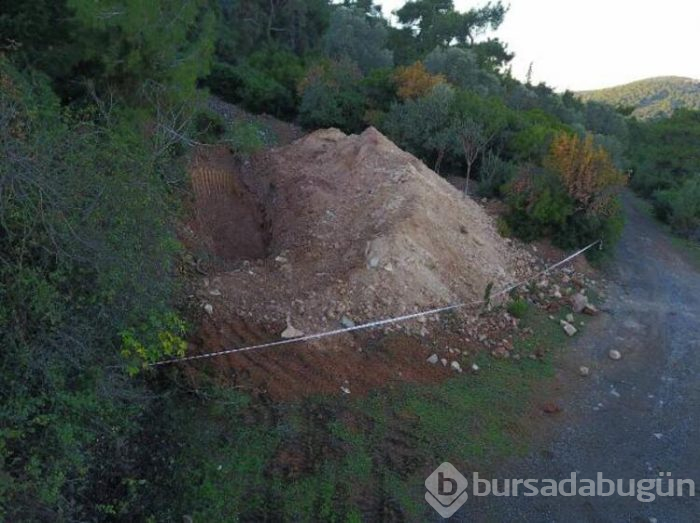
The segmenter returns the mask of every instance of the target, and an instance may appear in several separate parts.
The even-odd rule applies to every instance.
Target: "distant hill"
[[[671,115],[675,109],[686,108],[700,110],[700,80],[680,77],[658,77],[643,80],[615,87],[597,90],[577,92],[577,96],[586,101],[590,100],[604,102],[614,106],[635,107],[633,115],[641,119],[645,119]]]

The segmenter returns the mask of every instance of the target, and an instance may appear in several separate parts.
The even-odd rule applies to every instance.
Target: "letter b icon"
[[[426,501],[444,518],[449,518],[468,500],[468,493],[466,490],[468,486],[468,481],[454,466],[447,462],[444,462],[426,479],[425,484],[427,491],[425,495]]]

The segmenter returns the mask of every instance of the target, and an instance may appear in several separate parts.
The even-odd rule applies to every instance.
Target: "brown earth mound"
[[[204,308],[210,311],[204,322],[198,351],[208,352],[242,344],[278,338],[288,323],[306,333],[338,328],[342,323],[357,323],[404,314],[428,308],[481,299],[490,282],[497,289],[524,276],[533,262],[531,255],[511,245],[497,234],[492,220],[480,208],[410,154],[404,152],[372,127],[360,135],[347,135],[335,129],[318,131],[284,147],[268,151],[255,158],[247,169],[226,173],[225,165],[213,152],[195,165],[193,176],[197,190],[200,234],[211,237],[214,251],[231,263],[229,270],[207,276],[199,293]],[[363,350],[358,335],[347,335],[307,345],[303,348],[287,346],[232,356],[216,361],[223,369],[264,366],[270,382],[294,368],[287,381],[304,383],[304,374],[324,373],[318,367],[322,359],[339,358],[356,367],[352,353]],[[426,337],[434,318],[426,322],[412,321],[387,329]],[[202,173],[218,165],[226,190]],[[287,354],[307,354],[298,366],[284,364]],[[223,215],[231,219],[224,235],[215,227]],[[474,322],[473,311],[464,311],[464,323]],[[331,379],[336,385],[348,368]],[[227,204],[208,204],[225,196]],[[415,361],[425,366],[422,354]],[[215,187],[207,192],[206,183]]]

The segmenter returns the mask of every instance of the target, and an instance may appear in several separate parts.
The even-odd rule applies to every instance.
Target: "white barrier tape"
[[[343,328],[286,339],[239,348],[227,349],[220,351],[159,361],[148,365],[152,367],[201,359],[210,358],[231,354],[314,340],[350,332],[374,328],[390,324],[402,322],[413,319],[476,305],[485,304],[487,300],[479,300],[472,302],[461,303],[390,318],[357,325],[351,327]],[[519,287],[551,271],[573,259],[597,244],[602,244],[602,240],[597,240],[564,259],[525,280],[507,287],[493,294],[489,298],[494,298],[506,294]]]

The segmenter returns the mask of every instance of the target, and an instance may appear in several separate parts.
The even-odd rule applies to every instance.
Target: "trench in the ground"
[[[196,215],[196,224],[198,235],[216,257],[225,262],[232,262],[265,258],[269,253],[271,234],[271,224],[267,216],[264,201],[264,194],[258,194],[247,185],[240,173],[240,165],[227,150],[212,150],[204,153],[195,161],[191,170],[191,179],[195,197]]]

